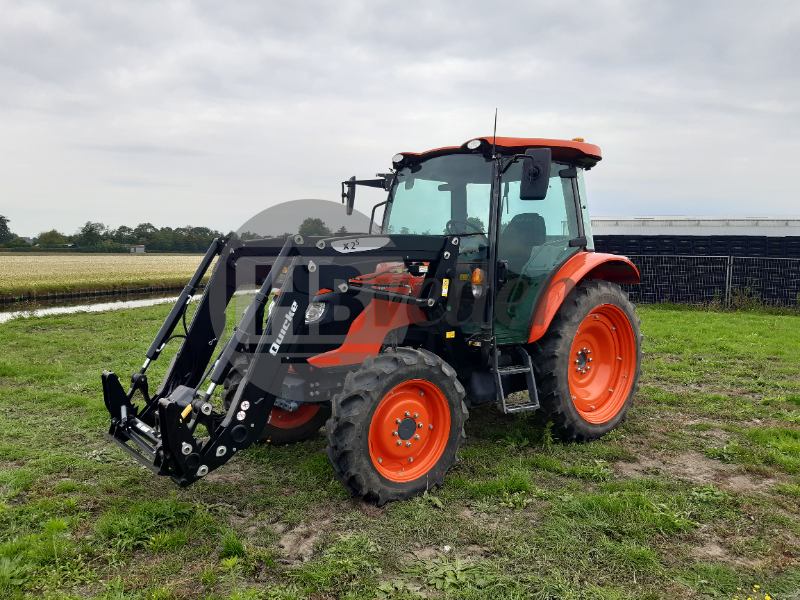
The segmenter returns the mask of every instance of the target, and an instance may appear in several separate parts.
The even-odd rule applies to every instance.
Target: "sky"
[[[18,235],[32,236],[52,228],[71,234],[89,219],[114,227],[149,222],[157,226],[206,226],[225,231],[237,228],[252,215],[279,202],[302,198],[338,199],[341,181],[355,175],[362,179],[387,170],[395,153],[462,144],[473,137],[491,135],[495,108],[499,111],[497,135],[570,139],[579,136],[602,147],[603,161],[586,176],[592,215],[800,215],[800,200],[790,160],[800,153],[800,2],[609,0],[582,3],[453,1],[208,1],[0,0],[0,212]],[[368,214],[377,198],[360,190],[355,207]]]

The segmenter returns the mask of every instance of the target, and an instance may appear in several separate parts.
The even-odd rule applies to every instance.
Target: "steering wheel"
[[[450,219],[446,224],[445,228],[448,233],[452,235],[462,235],[465,233],[462,231],[455,231],[453,226],[456,224],[464,225],[474,230],[475,232],[485,236],[484,232],[478,227],[470,222],[457,219]]]

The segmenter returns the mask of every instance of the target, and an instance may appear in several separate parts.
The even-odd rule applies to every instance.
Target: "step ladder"
[[[522,365],[499,366],[499,357],[501,353],[497,345],[493,344],[492,358],[498,401],[503,412],[507,414],[535,410],[539,408],[539,403],[532,362],[530,357],[525,348],[519,345],[512,346],[522,361]],[[525,402],[507,402],[502,383],[502,375],[525,374],[529,393],[529,400]],[[508,345],[505,349],[512,349]]]

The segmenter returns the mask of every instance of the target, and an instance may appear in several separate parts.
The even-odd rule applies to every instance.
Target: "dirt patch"
[[[305,562],[309,560],[313,554],[315,545],[319,540],[325,528],[332,521],[329,519],[315,523],[313,527],[305,523],[299,525],[290,531],[284,533],[277,544],[279,548],[283,548],[285,555],[289,562],[301,561]]]
[[[743,475],[735,475],[728,478],[722,482],[722,487],[738,493],[744,493],[762,490],[771,487],[776,482],[772,479],[742,474]]]
[[[710,541],[702,546],[693,548],[691,553],[694,558],[705,561],[730,563],[739,566],[751,569],[760,565],[761,561],[731,555],[727,550],[718,543],[714,541]]]
[[[614,464],[615,470],[624,477],[635,477],[656,476],[663,472],[682,478],[701,485],[711,484],[732,492],[743,493],[761,490],[774,485],[774,480],[766,478],[744,474],[737,465],[727,464],[708,458],[696,452],[687,452],[672,456],[663,456],[659,458],[641,457],[637,463],[631,463],[619,462]]]
[[[236,472],[227,472],[214,471],[206,476],[205,480],[211,483],[225,485],[234,485],[243,481],[245,477],[242,473]]]

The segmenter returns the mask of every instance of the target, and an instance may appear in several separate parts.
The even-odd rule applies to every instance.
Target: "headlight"
[[[319,302],[314,302],[308,305],[305,315],[305,320],[306,324],[313,323],[321,319],[325,312],[326,304]]]

